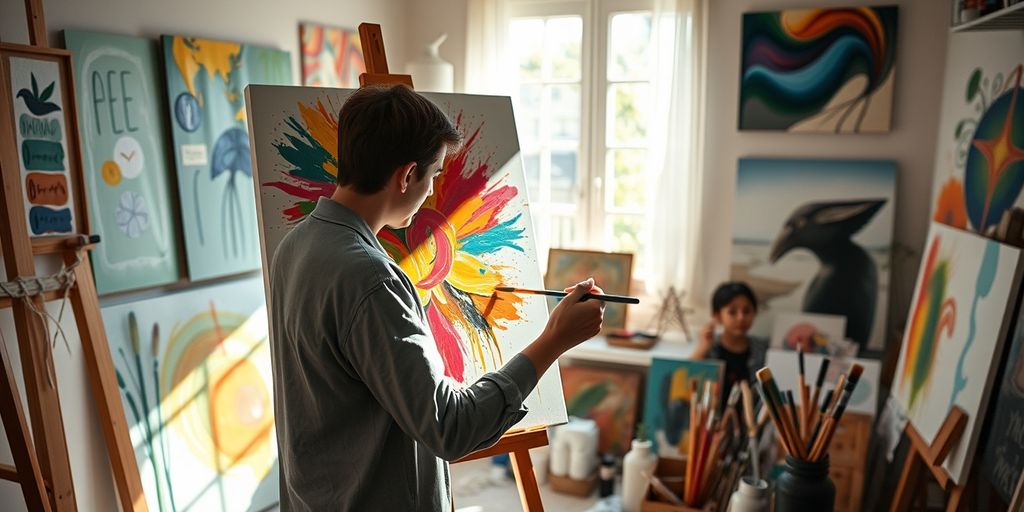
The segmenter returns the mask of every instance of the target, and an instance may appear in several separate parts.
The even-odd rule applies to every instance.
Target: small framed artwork
[[[53,238],[89,233],[88,221],[85,212],[81,157],[70,51],[11,44],[0,44],[0,121],[0,167],[7,190],[23,190],[22,202],[28,235],[36,247],[52,245]]]
[[[601,453],[613,453],[620,456],[627,452],[633,437],[639,404],[641,372],[610,368],[583,366],[560,366],[560,374],[568,415],[595,420],[599,429],[599,437],[598,448]]]
[[[619,295],[628,295],[630,291],[630,283],[632,274],[633,254],[627,253],[610,253],[594,251],[551,248],[549,252],[545,284],[547,288],[560,290],[593,276],[597,285],[601,287],[605,293]],[[627,310],[625,304],[606,304],[603,325],[605,329],[626,328]]]

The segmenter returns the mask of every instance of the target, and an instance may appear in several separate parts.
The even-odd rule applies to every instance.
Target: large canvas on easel
[[[939,222],[980,233],[987,233],[998,223],[1004,212],[1015,206],[1024,208],[1024,69],[1024,30],[1008,31],[953,33],[949,38],[945,69],[944,87],[935,157],[932,203],[933,219]]]
[[[1002,344],[1007,334],[1005,317],[1012,312],[1019,276],[1019,250],[933,221],[923,255],[891,392],[912,425],[927,443],[933,442],[953,405],[961,407],[968,416],[965,432],[943,463],[955,483],[962,484],[966,482],[985,415],[989,390],[994,379]]]
[[[257,277],[101,309],[128,424],[149,509],[156,511],[240,511],[261,510],[279,501],[276,434],[274,427],[271,368],[266,312],[261,279]]]
[[[435,182],[433,196],[427,200],[407,230],[384,230],[377,237],[420,289],[420,298],[427,311],[448,378],[459,385],[469,385],[486,372],[497,369],[540,334],[548,317],[544,298],[504,294],[492,305],[488,305],[495,285],[543,288],[511,100],[505,97],[426,93],[426,97],[448,114],[466,138],[462,149],[448,157],[443,174]],[[318,198],[333,193],[337,156],[337,114],[351,90],[303,87],[250,86],[247,91],[250,131],[253,138],[254,167],[259,185],[260,234],[265,270],[283,235],[309,214]],[[525,400],[531,411],[517,426],[526,427],[566,422],[566,410],[557,368],[553,368],[542,376],[536,390]],[[431,232],[438,240],[417,242],[415,232]],[[427,269],[413,264],[410,251],[419,252],[417,260],[431,262]],[[426,284],[428,274],[445,276],[434,284]],[[452,247],[449,253],[436,254],[436,247]],[[443,223],[452,229],[433,229]]]
[[[777,313],[798,312],[831,315],[846,317],[845,336],[863,349],[881,350],[885,345],[897,171],[895,162],[883,160],[837,160],[741,158],[738,166],[733,225],[731,279],[748,282],[762,306],[750,332],[762,336],[770,336]]]
[[[150,39],[92,32],[67,30],[64,34],[65,45],[73,54],[79,107],[78,116],[84,161],[85,179],[91,225],[102,241],[90,253],[97,290],[101,294],[153,286],[174,282],[179,278],[176,220],[172,213],[171,177],[167,165],[166,123],[159,66],[160,59],[158,42]]]
[[[290,54],[285,51],[237,43],[175,35],[163,37],[163,45],[171,128],[189,277],[192,281],[256,270],[260,265],[260,258],[248,134],[246,130],[244,88],[249,84],[288,84],[292,82]]]

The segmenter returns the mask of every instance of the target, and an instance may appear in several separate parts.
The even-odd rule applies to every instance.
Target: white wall
[[[750,156],[777,157],[892,159],[898,163],[899,175],[895,216],[895,241],[920,252],[927,235],[935,145],[937,135],[949,15],[948,2],[932,0],[895,0],[882,2],[858,0],[773,1],[769,0],[709,0],[709,66],[708,70],[704,226],[702,253],[707,272],[701,296],[706,298],[715,285],[729,276],[729,258],[721,256],[729,253],[737,158]],[[739,87],[741,14],[747,12],[802,7],[838,7],[858,4],[871,5],[900,5],[896,65],[896,82],[892,132],[881,135],[803,135],[763,132],[738,132],[737,127]],[[904,322],[915,279],[919,256],[898,261],[891,274],[894,290],[890,303],[890,331]]]
[[[409,59],[415,59],[421,53],[426,45],[445,32],[449,35],[440,48],[440,57],[454,65],[454,91],[459,92],[464,91],[465,75],[467,12],[467,0],[412,0],[410,7],[410,22],[408,38]],[[395,72],[405,73],[405,63],[389,60],[389,64]],[[414,85],[417,79],[413,76]]]
[[[413,24],[409,15],[410,3],[427,15],[431,23],[444,19],[413,0],[336,1],[324,0],[288,0],[281,2],[233,0],[44,0],[45,17],[51,46],[61,47],[60,29],[71,28],[102,31],[156,38],[163,34],[184,34],[225,39],[280,48],[292,52],[294,80],[299,80],[298,22],[309,21],[354,28],[363,21],[381,24],[392,72],[402,72],[409,55],[409,27],[416,25],[416,34],[423,33],[423,42],[433,39],[435,31],[420,24]],[[77,333],[69,305],[65,323],[71,348],[70,354],[59,342],[54,357],[78,507],[84,511],[115,511],[118,507],[103,438],[99,428]],[[0,42],[29,44],[22,0],[0,0]],[[16,370],[18,382],[23,383],[13,323],[9,310],[0,313],[0,331]],[[20,486],[0,480],[0,511],[11,512],[25,510]],[[0,427],[0,463],[12,464],[9,445]],[[38,275],[56,271],[57,262],[37,258]],[[459,34],[451,34],[456,39],[463,36],[465,25],[462,21]],[[56,314],[56,304],[50,304],[51,313]]]

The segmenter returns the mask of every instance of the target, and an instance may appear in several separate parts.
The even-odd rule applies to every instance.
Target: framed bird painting
[[[434,183],[434,194],[427,199],[407,229],[385,229],[377,234],[382,246],[407,274],[419,293],[447,377],[458,387],[469,386],[485,373],[499,368],[542,332],[548,316],[544,297],[493,296],[495,287],[503,284],[539,289],[543,284],[512,105],[510,97],[425,93],[425,97],[447,113],[463,136],[463,146],[445,159],[444,170]],[[265,276],[271,274],[271,257],[284,235],[310,213],[318,200],[334,192],[338,150],[338,112],[353,90],[306,87],[252,86],[246,90],[249,128],[254,150],[253,170],[257,186],[257,205]],[[522,428],[563,423],[567,418],[558,369],[546,372],[526,402],[531,412],[517,425]]]
[[[0,166],[7,190],[23,190],[24,215],[28,234],[34,245],[45,244],[44,237],[59,237],[90,233],[85,207],[81,156],[70,52],[64,50],[9,44],[0,44],[0,125]]]
[[[761,308],[751,332],[756,335],[769,336],[778,313],[804,313],[846,317],[844,338],[851,340],[861,349],[881,350],[884,346],[889,291],[891,250],[896,187],[896,165],[894,161],[743,158],[739,160],[733,229],[731,272],[733,279],[748,282],[758,298]]]

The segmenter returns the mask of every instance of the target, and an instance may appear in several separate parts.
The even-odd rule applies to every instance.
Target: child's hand
[[[700,330],[699,341],[699,346],[703,349],[708,350],[712,347],[714,339],[715,323],[713,322],[709,322]]]

